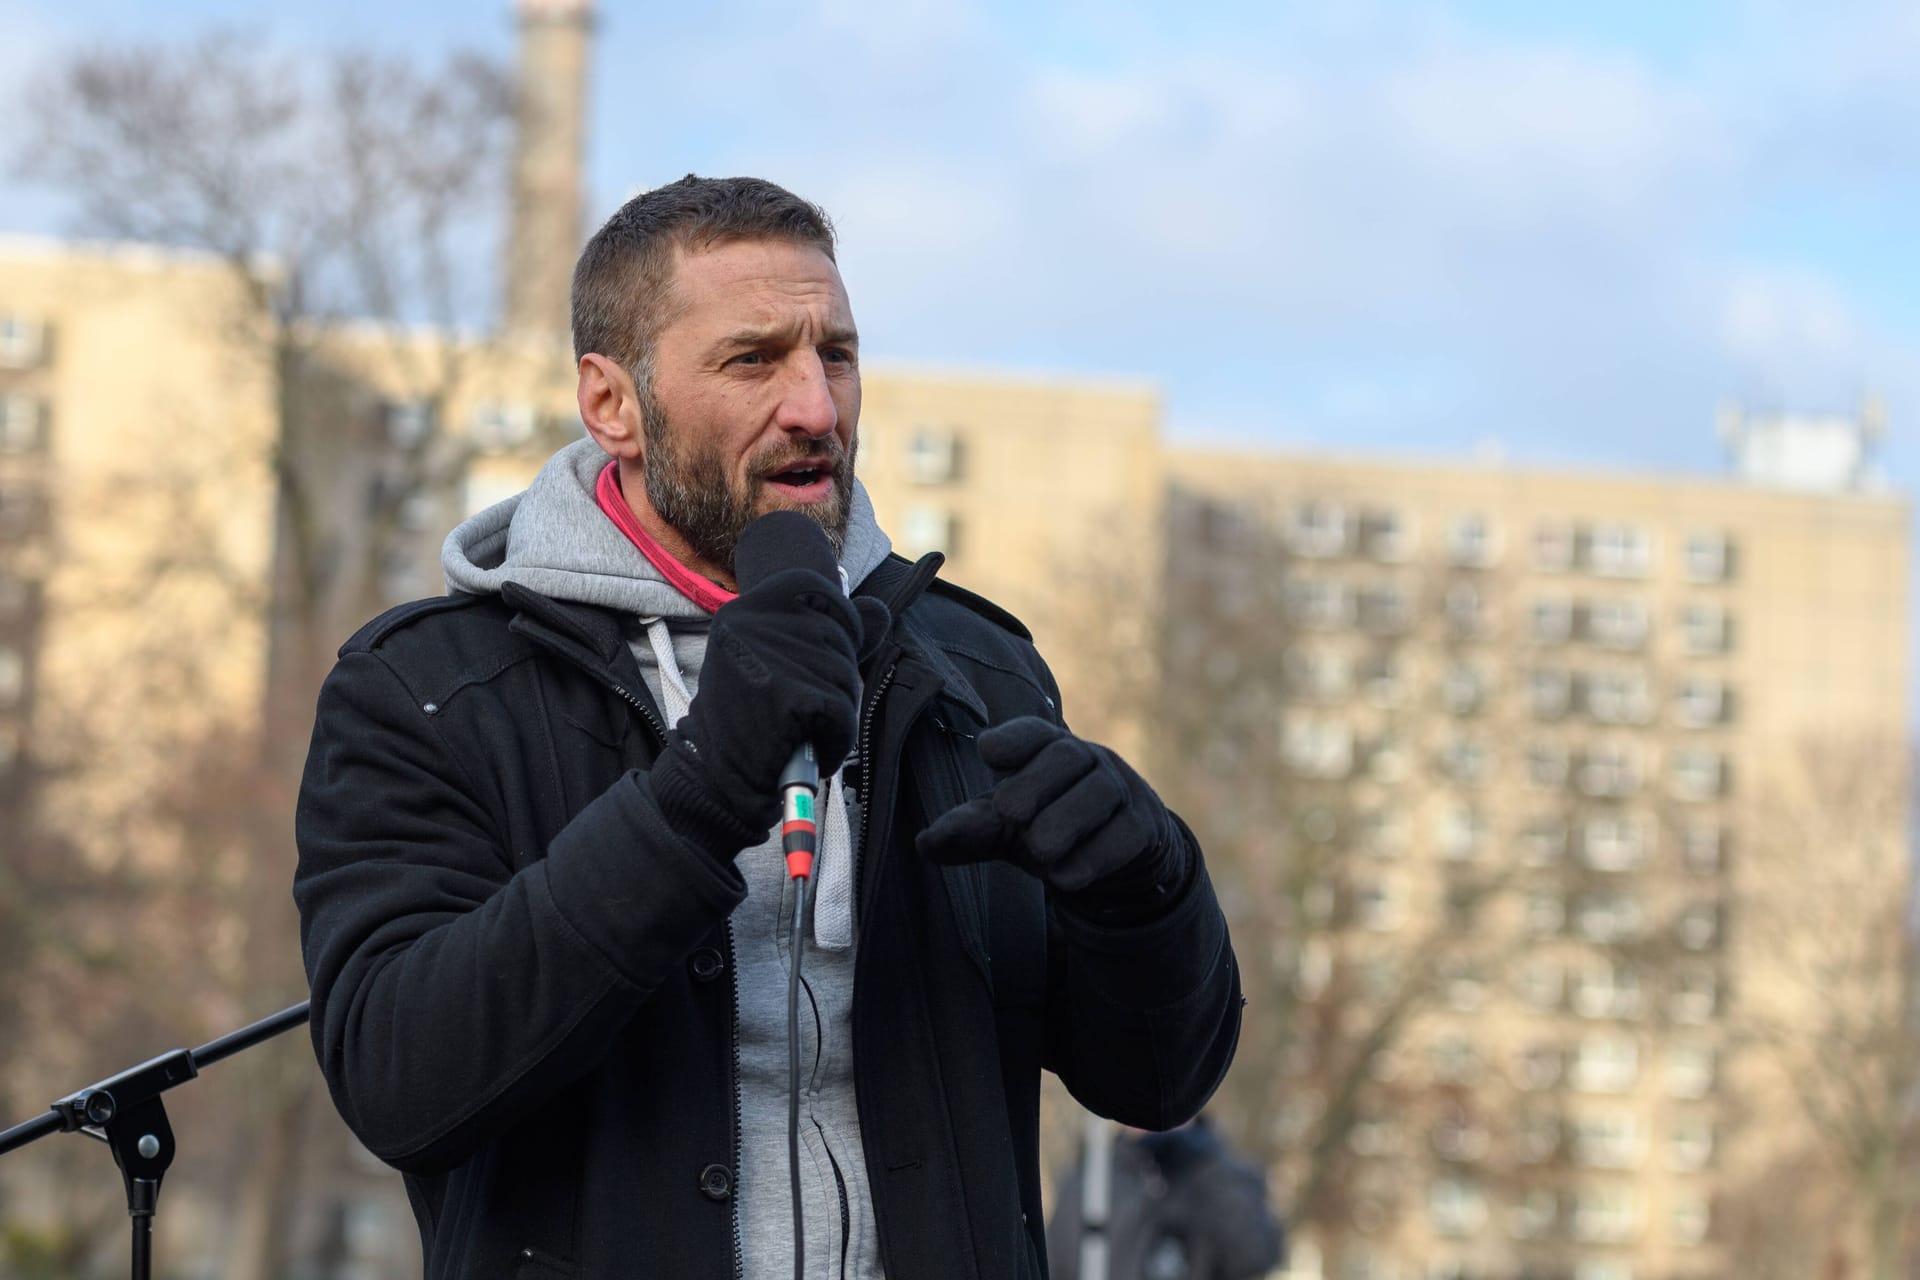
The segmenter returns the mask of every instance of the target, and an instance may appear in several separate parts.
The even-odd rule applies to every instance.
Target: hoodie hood
[[[595,497],[596,482],[609,457],[589,438],[564,446],[551,457],[527,490],[481,511],[454,528],[443,545],[442,560],[448,590],[474,594],[496,594],[510,581],[547,597],[613,609],[644,617],[704,619],[708,613],[672,586],[600,508]],[[851,514],[840,561],[849,583],[857,584],[882,562],[891,550],[890,541],[878,526],[865,487],[855,479]]]

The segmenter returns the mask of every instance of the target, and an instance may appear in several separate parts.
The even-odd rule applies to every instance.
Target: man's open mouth
[[[807,460],[791,464],[771,474],[767,479],[770,483],[790,493],[797,494],[811,489],[824,481],[831,481],[834,468],[829,460]]]

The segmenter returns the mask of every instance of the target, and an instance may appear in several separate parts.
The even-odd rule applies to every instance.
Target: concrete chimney
[[[509,338],[565,346],[570,342],[569,294],[571,273],[583,240],[582,199],[586,80],[594,15],[592,0],[515,0],[519,28],[518,107],[506,265],[504,327]]]

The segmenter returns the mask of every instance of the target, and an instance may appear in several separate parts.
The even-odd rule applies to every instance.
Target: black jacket
[[[739,1267],[730,1198],[738,1160],[729,915],[746,890],[733,865],[679,839],[661,819],[644,773],[662,742],[660,717],[612,613],[508,587],[502,597],[450,596],[394,609],[351,638],[323,689],[298,810],[298,901],[318,1060],[342,1116],[371,1151],[405,1173],[431,1280],[513,1276],[729,1276]],[[846,781],[861,801],[853,1042],[859,1113],[885,1269],[902,1280],[1039,1275],[1045,1268],[1037,1154],[1038,1071],[1052,1068],[1086,1106],[1141,1127],[1168,1127],[1196,1113],[1222,1077],[1234,1052],[1242,999],[1225,923],[1204,872],[1159,921],[1105,929],[1052,907],[1039,882],[1001,863],[945,871],[914,855],[912,837],[934,815],[992,784],[970,741],[980,727],[1026,713],[1058,718],[1054,682],[1016,621],[893,557],[859,589],[889,599],[898,622],[869,664],[860,738]]]

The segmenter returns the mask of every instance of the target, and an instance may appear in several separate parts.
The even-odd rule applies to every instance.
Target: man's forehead
[[[696,290],[721,290],[729,287],[771,281],[829,284],[844,295],[844,288],[834,259],[817,245],[780,239],[737,239],[708,244],[683,244],[676,246],[673,262],[674,283]]]

